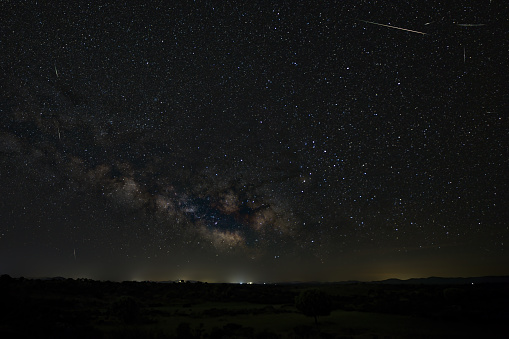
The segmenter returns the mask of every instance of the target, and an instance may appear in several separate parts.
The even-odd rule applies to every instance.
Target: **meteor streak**
[[[487,25],[485,24],[474,24],[464,23],[460,23],[462,24],[457,24],[457,26],[464,27],[481,27]]]
[[[426,33],[414,30],[412,30],[395,26],[388,25],[374,22],[363,20],[359,20],[359,21],[367,23],[381,26],[391,28],[397,29],[410,32],[419,34],[426,35]]]

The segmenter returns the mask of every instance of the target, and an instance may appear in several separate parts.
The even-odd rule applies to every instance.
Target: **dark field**
[[[508,284],[440,285],[355,283],[347,284],[292,284],[252,285],[196,283],[104,282],[80,279],[35,280],[2,276],[0,280],[1,311],[0,326],[0,338],[259,338],[507,338],[509,331],[509,288]],[[295,297],[306,289],[317,289],[326,294],[331,311],[329,316],[319,316],[317,326],[313,317],[304,315],[295,307]]]

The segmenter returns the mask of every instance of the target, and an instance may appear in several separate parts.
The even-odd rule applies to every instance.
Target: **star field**
[[[0,195],[0,273],[31,276],[55,275],[103,279],[253,281],[369,279],[508,274],[507,149],[507,8],[496,0],[479,7],[431,2],[380,5],[373,2],[331,3],[216,4],[209,2],[129,5],[106,1],[99,4],[1,3]],[[413,30],[423,34],[377,25],[373,22]]]

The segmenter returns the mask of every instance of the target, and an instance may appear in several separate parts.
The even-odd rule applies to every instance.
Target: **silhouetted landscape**
[[[166,282],[118,282],[63,278],[29,279],[2,275],[0,279],[1,307],[0,338],[267,338],[506,338],[509,315],[509,277],[455,278],[435,278],[402,280],[392,279],[378,282],[229,284],[184,281]]]

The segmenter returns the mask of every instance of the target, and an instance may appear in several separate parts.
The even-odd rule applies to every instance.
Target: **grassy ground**
[[[204,335],[209,335],[214,328],[221,328],[232,323],[245,327],[252,328],[254,334],[266,331],[279,335],[283,338],[311,338],[319,336],[313,318],[302,315],[291,305],[263,305],[244,303],[209,302],[185,307],[178,305],[167,307],[153,307],[152,322],[147,324],[137,324],[135,328],[141,328],[147,331],[154,330],[176,336],[176,328],[182,323],[188,323],[193,333],[201,328]],[[319,317],[319,332],[346,338],[477,338],[490,337],[491,330],[481,327],[474,323],[468,324],[461,322],[450,322],[411,316],[337,310],[332,312],[329,316]],[[101,328],[107,331],[118,329],[118,324],[114,322]],[[219,315],[223,311],[228,314]]]
[[[325,291],[335,306],[329,316],[319,317],[319,331],[312,317],[307,317],[298,312],[293,303],[294,297],[303,290],[314,286],[241,286],[235,285],[124,283],[81,281],[39,281],[4,279],[0,294],[0,338],[17,337],[58,338],[62,337],[85,338],[158,338],[257,338],[343,338],[369,339],[422,338],[507,338],[508,302],[506,286],[458,287],[425,286],[405,287],[365,284],[315,286]]]

